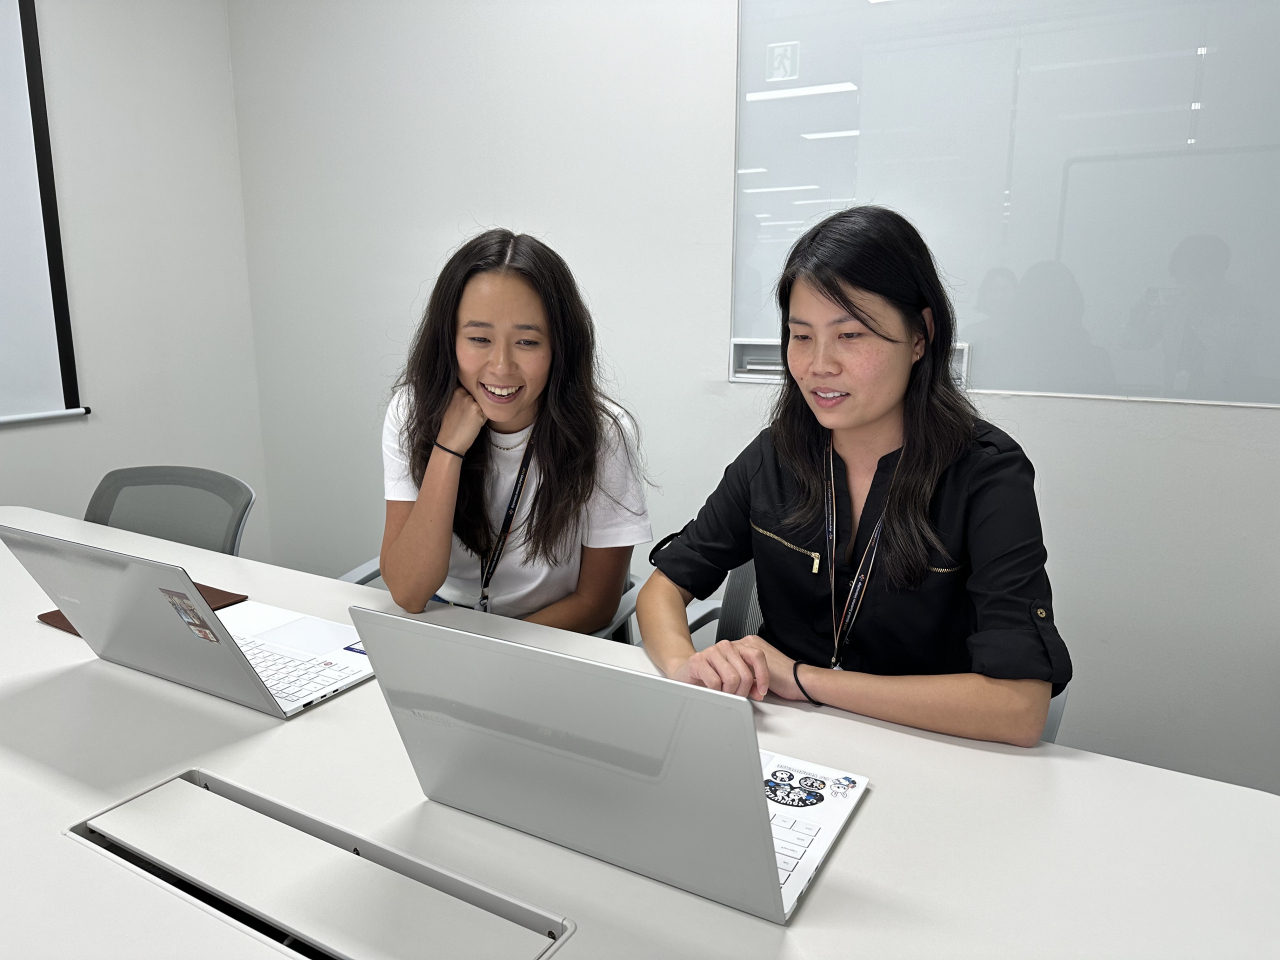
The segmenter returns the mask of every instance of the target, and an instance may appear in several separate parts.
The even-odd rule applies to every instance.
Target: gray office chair
[[[628,644],[638,644],[638,637],[633,635],[631,627],[631,618],[635,611],[637,599],[640,587],[629,573],[625,588],[614,616],[609,624],[592,634],[597,637],[611,639],[617,642]]]
[[[694,601],[689,604],[687,611],[690,633],[694,632],[713,621],[718,621],[715,642],[725,639],[736,640],[748,635],[757,634],[763,622],[763,617],[759,606],[754,561],[749,561],[730,572],[722,600],[711,599]]]
[[[715,642],[725,639],[735,640],[748,635],[757,634],[763,621],[758,600],[756,579],[753,560],[730,572],[722,602],[710,599],[692,602],[687,609],[688,620],[691,633],[713,621],[718,620]],[[1065,689],[1051,700],[1041,740],[1052,743],[1056,740],[1069,690]]]
[[[352,569],[338,578],[343,581],[363,585],[367,584],[376,579],[380,576],[379,557],[374,558]]]
[[[255,500],[255,492],[239,479],[213,470],[181,466],[146,466],[113,470],[104,476],[91,498],[84,520],[237,556],[248,514]]]
[[[631,629],[630,620],[635,611],[636,603],[640,587],[635,582],[633,577],[629,574],[616,612],[608,625],[593,633],[593,636],[609,639],[622,643],[631,644],[636,643]],[[342,581],[366,585],[380,576],[379,558],[375,557],[339,577]]]
[[[1041,742],[1055,743],[1061,722],[1069,690],[1067,686],[1055,697],[1051,699],[1045,725],[1041,737]]]

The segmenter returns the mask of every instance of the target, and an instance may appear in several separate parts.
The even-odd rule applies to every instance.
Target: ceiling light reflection
[[[815,190],[819,189],[819,185],[799,185],[795,186],[787,186],[744,189],[742,192],[747,194]]]
[[[835,93],[852,92],[857,90],[856,85],[851,82],[838,83],[763,91],[747,93],[745,98],[747,102],[790,98]]]

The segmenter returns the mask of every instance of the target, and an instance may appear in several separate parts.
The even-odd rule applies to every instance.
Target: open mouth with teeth
[[[496,403],[511,403],[523,389],[523,386],[504,386],[493,384],[479,383],[480,386],[489,400]]]
[[[823,407],[834,407],[850,395],[846,392],[831,390],[813,390],[812,394],[818,406]]]

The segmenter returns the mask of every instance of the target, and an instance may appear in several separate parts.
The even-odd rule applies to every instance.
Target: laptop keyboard
[[[258,640],[234,637],[243,652],[272,694],[280,701],[291,703],[302,701],[356,673],[356,668],[340,665],[332,661],[293,658],[267,649]]]
[[[781,814],[772,814],[771,819],[771,829],[774,842],[780,885],[786,883],[792,872],[808,850],[820,830],[819,826],[802,820]]]

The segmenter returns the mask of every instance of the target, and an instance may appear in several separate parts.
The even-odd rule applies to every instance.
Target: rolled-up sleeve
[[[974,672],[998,679],[1040,679],[1052,683],[1054,696],[1064,688],[1073,675],[1069,653],[1055,625],[1050,586],[1045,569],[1046,553],[1033,485],[1035,470],[1022,452],[1018,449],[990,452],[973,473],[969,490],[968,548],[972,568],[967,587],[976,612],[976,631],[967,639]]]
[[[660,542],[650,554],[650,561],[674,583],[702,600],[716,590],[731,570],[753,558],[750,522],[751,481],[760,468],[761,456],[757,439],[726,470],[720,483],[693,520],[679,533]]]

